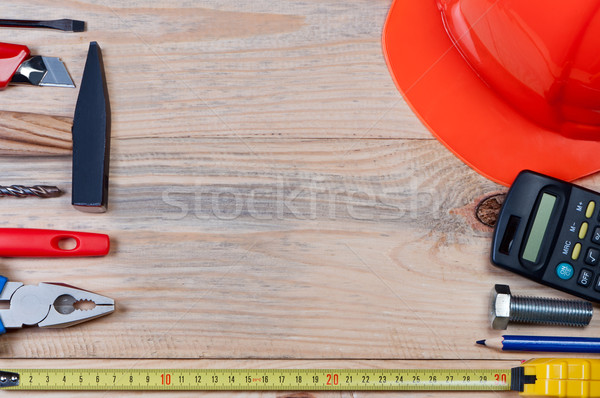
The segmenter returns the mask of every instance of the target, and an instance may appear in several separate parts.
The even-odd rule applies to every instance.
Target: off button
[[[568,263],[564,262],[561,262],[556,268],[556,274],[560,279],[564,280],[568,280],[572,278],[574,274],[574,269],[572,265]]]

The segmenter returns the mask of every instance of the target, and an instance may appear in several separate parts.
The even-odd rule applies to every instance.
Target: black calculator
[[[591,301],[600,302],[600,194],[573,184],[530,171],[522,171],[515,180],[508,193],[502,206],[493,236],[492,263],[502,268],[515,272],[533,280]]]

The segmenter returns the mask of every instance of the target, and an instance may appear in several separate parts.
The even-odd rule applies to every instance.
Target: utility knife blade
[[[71,78],[66,68],[59,58],[54,57],[36,56],[31,56],[30,51],[26,46],[16,44],[4,43],[0,43],[0,89],[4,89],[10,83],[28,83],[33,85],[61,87],[75,87]]]

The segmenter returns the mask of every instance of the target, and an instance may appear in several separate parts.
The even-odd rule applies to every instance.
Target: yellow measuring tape
[[[509,390],[510,370],[470,369],[461,370],[451,369],[377,370],[319,369],[314,370],[302,369],[196,369],[13,369],[8,370],[19,374],[19,386],[4,388],[8,390],[168,390],[242,390],[246,391],[283,390],[467,390]]]
[[[189,390],[256,391],[301,391],[305,390],[358,391],[362,390],[383,391],[414,391],[419,390],[442,391],[485,391],[516,390],[523,396],[579,398],[600,397],[600,359],[550,359],[530,359],[514,369],[311,369],[6,369],[0,372],[0,388],[8,390],[132,390],[141,391],[160,390],[164,391]]]

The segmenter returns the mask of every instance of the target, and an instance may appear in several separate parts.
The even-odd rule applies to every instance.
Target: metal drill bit
[[[0,186],[0,197],[10,196],[22,198],[28,196],[36,196],[40,198],[49,198],[61,196],[62,192],[58,187],[54,186],[37,185],[29,187],[18,185],[13,185],[11,186]]]

